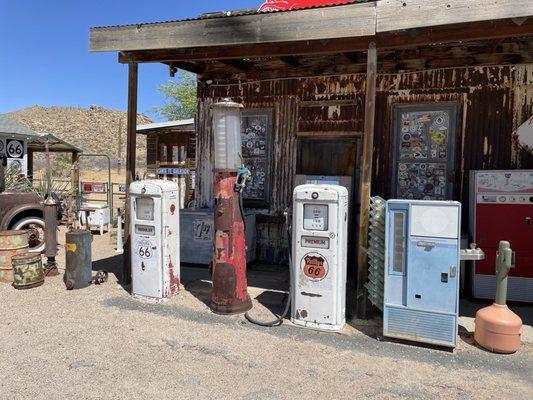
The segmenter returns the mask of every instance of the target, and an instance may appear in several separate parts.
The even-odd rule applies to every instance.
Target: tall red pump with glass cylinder
[[[215,142],[214,147],[214,194],[215,198],[214,221],[215,235],[213,260],[211,265],[213,282],[210,307],[213,312],[227,315],[243,313],[251,309],[252,305],[247,289],[246,266],[246,254],[245,231],[240,196],[249,172],[242,168],[241,145],[241,134],[240,130],[242,105],[228,99],[213,105],[213,129]]]

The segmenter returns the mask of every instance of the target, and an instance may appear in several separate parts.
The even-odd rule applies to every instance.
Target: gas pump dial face
[[[304,206],[304,230],[323,231],[328,231],[328,205],[306,204]]]

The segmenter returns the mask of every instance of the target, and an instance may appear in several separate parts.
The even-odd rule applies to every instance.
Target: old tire
[[[11,229],[16,230],[24,230],[28,231],[29,237],[29,251],[33,253],[42,253],[45,248],[45,237],[44,233],[45,225],[44,219],[37,217],[27,217],[18,221],[13,225]]]

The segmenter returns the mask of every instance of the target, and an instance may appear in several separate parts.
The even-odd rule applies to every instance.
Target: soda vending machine
[[[388,200],[386,208],[384,322],[384,336],[450,347],[456,347],[457,335],[458,303],[459,298],[460,226],[461,204],[457,202],[445,201],[403,200]]]
[[[179,186],[176,182],[161,180],[146,180],[134,182],[130,185],[130,218],[132,285],[132,294],[137,297],[154,299],[158,300],[172,296],[179,290],[180,278],[180,235],[179,212]]]
[[[495,262],[497,249],[501,240],[509,241],[516,254],[515,267],[510,270],[508,281],[508,301],[533,302],[533,170],[487,170],[485,171],[471,171],[470,180],[470,233],[474,242],[482,248],[486,255],[485,260],[476,262],[472,276],[472,293],[475,298],[493,299],[496,291],[496,279]]]
[[[345,300],[347,264],[348,191],[345,187],[333,185],[318,185],[310,184],[296,187],[294,191],[292,256],[291,293],[292,309],[291,320],[294,324],[321,330],[336,331],[341,330],[345,323]]]

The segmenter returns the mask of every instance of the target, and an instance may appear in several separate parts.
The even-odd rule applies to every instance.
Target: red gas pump
[[[215,139],[215,157],[214,190],[215,199],[214,222],[215,234],[212,267],[212,279],[213,283],[210,308],[214,312],[220,314],[238,314],[248,311],[253,306],[247,291],[245,231],[240,197],[250,171],[241,167],[241,110],[243,106],[228,99],[213,106],[213,127]]]
[[[273,11],[292,10],[296,9],[307,8],[315,6],[319,6],[336,5],[342,4],[353,3],[355,0],[268,0],[264,2],[258,10],[264,12]]]

